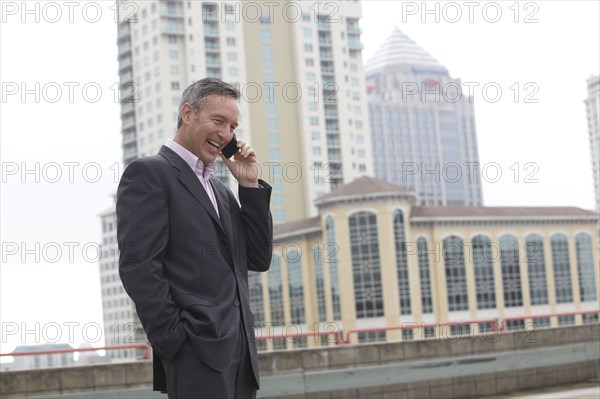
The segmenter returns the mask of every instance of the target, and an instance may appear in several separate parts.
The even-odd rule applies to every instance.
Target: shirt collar
[[[169,138],[165,144],[165,145],[172,150],[184,160],[190,167],[195,174],[207,179],[209,177],[215,172],[217,165],[216,161],[205,165],[198,157],[182,146]]]

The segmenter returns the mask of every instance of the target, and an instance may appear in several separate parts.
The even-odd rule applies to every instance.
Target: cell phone
[[[225,157],[229,159],[230,158],[238,151],[237,142],[235,135],[234,135],[232,139],[221,151],[221,152]]]

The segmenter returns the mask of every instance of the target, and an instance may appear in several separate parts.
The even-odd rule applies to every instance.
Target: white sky
[[[42,12],[38,24],[31,15],[21,24],[21,2],[2,2],[0,33],[0,78],[3,83],[0,116],[2,177],[1,216],[2,265],[0,271],[0,313],[2,329],[0,352],[8,352],[21,343],[35,344],[56,336],[55,322],[61,327],[59,342],[81,343],[83,326],[88,323],[102,324],[99,272],[92,246],[86,255],[93,261],[84,260],[83,246],[101,241],[100,220],[96,215],[111,204],[110,194],[117,189],[114,166],[121,162],[119,105],[115,102],[113,85],[118,82],[116,32],[112,2],[103,3],[98,23],[89,23],[81,16],[85,1],[73,10],[74,23],[69,22],[68,7],[57,1],[64,13],[58,23],[45,23]],[[444,2],[439,3],[440,21],[430,14],[422,23],[420,9],[411,14],[422,2],[363,1],[362,37],[365,61],[397,26],[448,69],[452,77],[481,84],[474,92],[480,163],[498,163],[503,175],[497,183],[483,183],[485,205],[576,206],[593,210],[594,202],[590,152],[585,112],[586,78],[600,72],[600,44],[599,1],[544,1],[521,3],[498,1],[487,8],[487,14],[482,14],[484,2],[475,7],[471,22],[464,2],[456,2],[464,15],[457,24],[443,21]],[[31,90],[38,81],[48,97],[55,97],[54,81],[62,88],[62,98],[54,104],[30,95],[21,101],[21,83]],[[14,245],[32,250],[36,244],[46,249],[46,258],[55,258],[57,245],[63,256],[55,263],[34,259],[34,255],[10,254]],[[35,173],[23,175],[23,165],[32,170],[37,162],[48,178],[56,177],[52,162],[61,165],[62,177],[55,183],[35,179]],[[480,88],[487,83],[497,83],[504,93],[498,102],[485,101]],[[535,169],[524,169],[528,161],[537,164],[536,183],[524,183],[525,177]],[[94,85],[103,91],[97,103],[85,100],[82,87],[89,83],[88,98],[95,97]],[[538,103],[524,103],[525,95],[533,92],[527,82],[540,89],[532,97]],[[39,334],[22,335],[24,329],[34,330],[40,322]],[[497,23],[485,21],[495,17],[496,8],[503,12]],[[75,82],[73,99],[69,100],[68,82]],[[514,103],[514,83],[520,88],[520,100]],[[68,323],[80,323],[73,327],[74,337],[69,341]],[[521,173],[514,183],[514,165],[518,161]],[[447,18],[454,18],[456,9],[445,8]],[[74,245],[75,260],[69,261],[69,245]],[[71,182],[66,163],[74,162]],[[96,330],[88,328],[88,341],[92,341]],[[6,95],[16,85],[20,89],[17,95]],[[18,8],[16,16],[10,13],[9,3]],[[88,6],[86,16],[94,18],[94,9]],[[46,8],[46,17],[54,18],[54,10]],[[102,174],[94,183],[96,164]],[[518,23],[514,22],[515,9],[519,8]],[[5,334],[16,326],[18,334]],[[526,16],[539,22],[524,23]],[[431,10],[437,2],[427,2]]]

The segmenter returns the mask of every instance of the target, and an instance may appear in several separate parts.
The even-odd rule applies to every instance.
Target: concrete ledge
[[[259,353],[259,360],[263,388],[258,397],[289,396],[312,398],[362,397],[454,397],[458,398],[477,397],[510,392],[526,388],[533,388],[584,381],[595,378],[597,370],[595,360],[600,358],[600,324],[563,327],[538,331],[506,332],[497,335],[456,337],[443,339],[365,344]],[[148,361],[137,362],[9,372],[0,373],[0,398],[10,398],[58,395],[76,392],[115,391],[143,387],[149,391],[152,381],[152,364]]]

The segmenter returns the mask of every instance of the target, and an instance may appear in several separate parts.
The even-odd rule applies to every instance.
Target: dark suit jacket
[[[205,190],[188,164],[172,150],[163,146],[158,154],[133,161],[124,172],[119,185],[116,206],[118,225],[117,235],[120,252],[119,271],[125,290],[135,303],[137,312],[154,352],[154,390],[167,391],[161,359],[172,360],[186,337],[190,339],[196,354],[205,364],[219,371],[228,370],[238,355],[236,343],[242,325],[248,341],[254,375],[258,386],[258,364],[252,315],[249,306],[248,271],[268,271],[272,254],[272,222],[269,206],[271,186],[260,180],[261,188],[239,188],[240,207],[232,192],[214,177],[210,179],[217,200],[219,212],[218,217]]]

